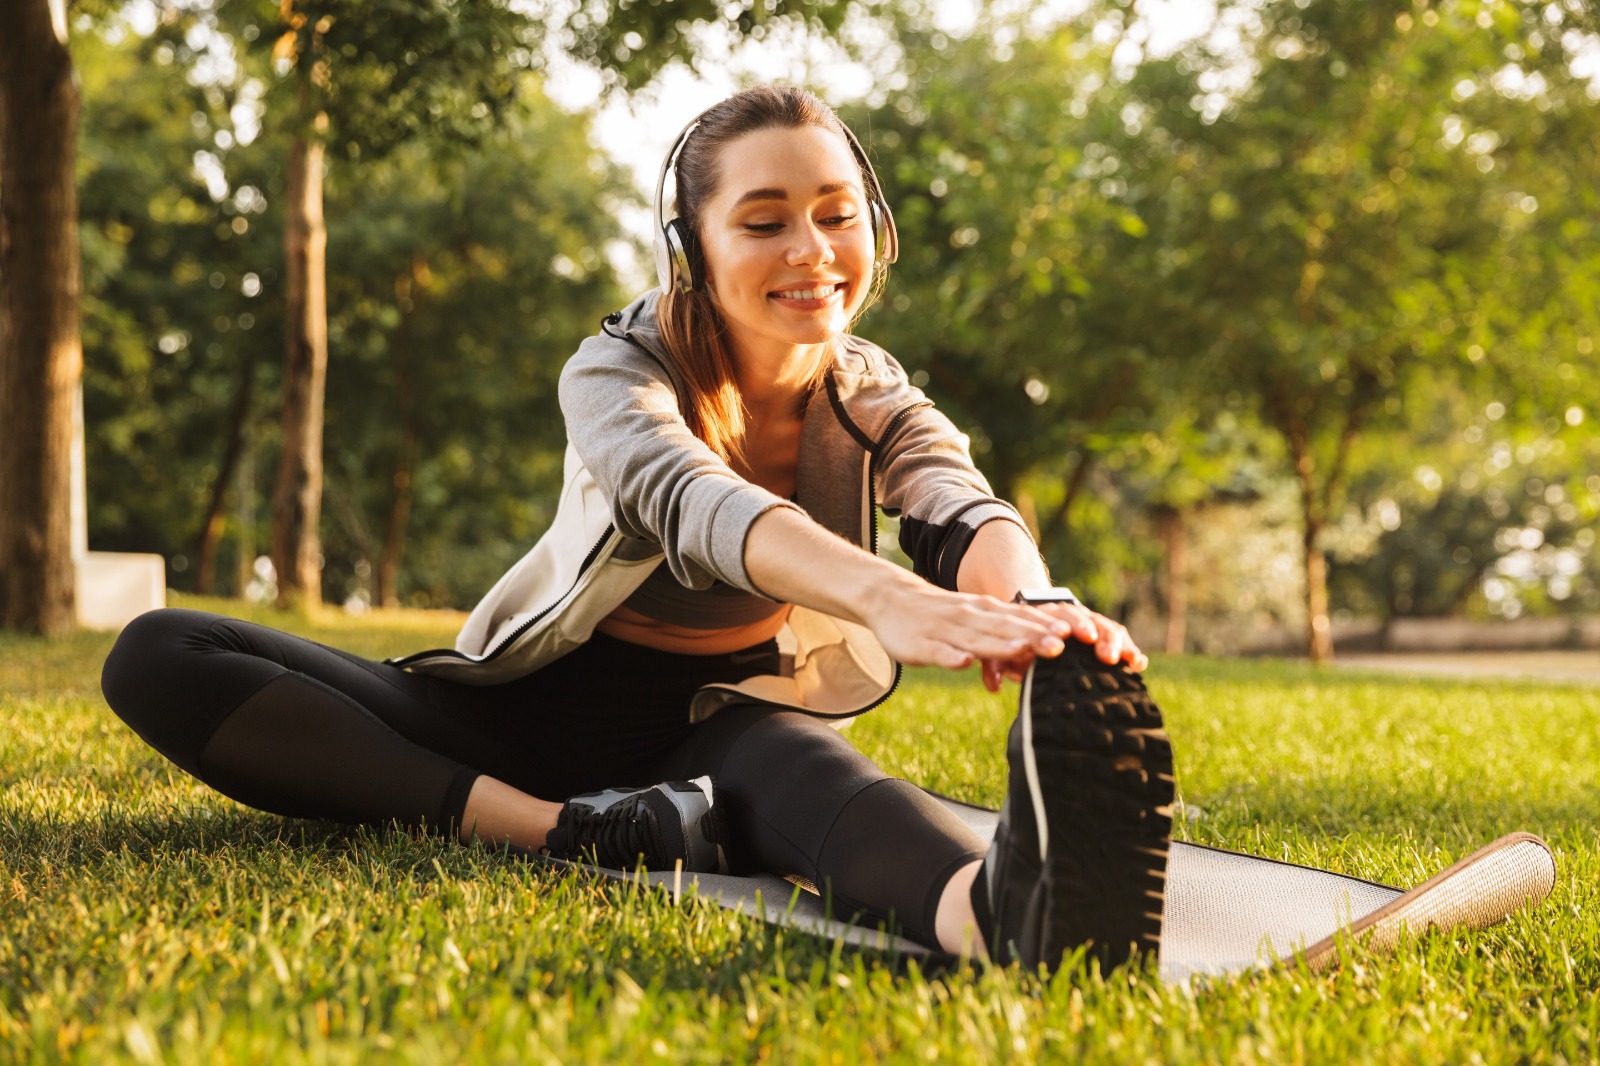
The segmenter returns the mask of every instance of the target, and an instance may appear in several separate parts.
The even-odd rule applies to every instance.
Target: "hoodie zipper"
[[[871,453],[871,460],[868,470],[867,487],[869,502],[868,514],[870,551],[874,556],[878,555],[879,548],[878,539],[876,489],[876,468],[881,448],[892,438],[893,432],[900,422],[914,411],[932,405],[930,401],[924,400],[907,405],[892,416]],[[904,667],[898,660],[894,660],[894,673],[889,686],[881,696],[866,706],[848,715],[833,715],[828,717],[837,718],[855,717],[871,711],[891,698],[898,688],[903,676]]]

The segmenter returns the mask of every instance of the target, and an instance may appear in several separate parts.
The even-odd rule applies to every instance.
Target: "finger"
[[[1101,646],[1110,633],[1118,633],[1124,645],[1131,646],[1132,642],[1128,637],[1125,628],[1119,624],[1080,605],[1054,604],[1049,605],[1070,627],[1070,636],[1090,645]],[[1107,661],[1114,662],[1115,658]]]
[[[934,665],[953,670],[965,669],[973,663],[976,657],[972,652],[949,644],[938,644],[933,647],[932,653],[927,661],[927,665]]]
[[[1097,656],[1104,662],[1108,664],[1115,664],[1121,661],[1126,644],[1121,627],[1102,627],[1101,639],[1096,644]]]
[[[996,618],[968,618],[965,625],[953,627],[942,635],[951,644],[966,648],[976,656],[1001,660],[1009,660],[1024,656],[1044,655],[1051,658],[1065,649],[1062,639],[1050,630],[1028,622],[1019,625],[1016,619]]]
[[[1149,661],[1138,646],[1126,628],[1119,625],[1117,629],[1121,644],[1118,658],[1128,663],[1131,669],[1137,672],[1141,672],[1148,667]]]
[[[1064,647],[1063,640],[1071,635],[1062,625],[1060,620],[1034,610],[992,601],[974,612],[967,620],[975,631],[999,640],[1022,640],[1033,654],[1052,656],[1059,654]]]
[[[983,684],[986,690],[992,693],[999,692],[1002,684],[1002,675],[1004,667],[999,661],[991,659],[983,659],[981,673]]]
[[[1074,616],[1073,612],[1083,613],[1081,608],[1065,604],[1043,604],[1039,605],[1028,605],[1023,608],[1033,617],[1039,619],[1059,637],[1063,639],[1071,639],[1076,636]]]
[[[1062,605],[1061,614],[1071,627],[1071,636],[1085,643],[1093,645],[1099,641],[1105,628],[1101,623],[1107,621],[1080,605]]]
[[[1006,681],[1020,682],[1036,657],[1031,654],[1013,659],[983,659],[985,687],[991,692],[999,692]]]

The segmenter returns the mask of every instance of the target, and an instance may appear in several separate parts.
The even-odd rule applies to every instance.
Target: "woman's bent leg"
[[[908,935],[928,945],[938,945],[937,918],[941,896],[954,875],[984,856],[985,844],[956,816],[917,786],[887,776],[824,721],[799,713],[737,706],[717,713],[654,770],[664,778],[714,774],[729,826],[728,858],[736,871],[768,870],[801,876],[830,891],[835,903],[897,920]]]
[[[442,829],[459,821],[478,772],[427,744],[430,734],[447,735],[453,727],[428,704],[424,679],[258,625],[196,611],[169,609],[141,615],[122,632],[105,665],[101,686],[112,709],[145,740],[186,771],[236,800],[273,813],[365,824],[400,823]]]

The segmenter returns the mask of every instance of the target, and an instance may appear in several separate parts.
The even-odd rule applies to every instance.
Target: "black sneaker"
[[[641,789],[613,789],[571,797],[559,813],[557,825],[549,834],[544,852],[555,857],[620,869],[672,870],[681,862],[685,872],[717,872],[726,870],[722,847],[722,811],[716,804],[713,778],[704,775],[691,781],[668,782]]]
[[[1071,640],[1059,658],[1035,660],[1023,683],[1019,712],[1008,737],[1009,784],[995,837],[972,891],[974,908],[992,960],[1055,968],[1065,956],[1084,944],[1106,972],[1140,953],[1159,949],[1174,785],[1171,747],[1159,711],[1136,673],[1100,662],[1091,646]]]

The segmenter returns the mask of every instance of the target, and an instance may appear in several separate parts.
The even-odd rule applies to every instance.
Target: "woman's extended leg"
[[[540,845],[560,808],[482,774],[483,759],[505,745],[449,712],[447,685],[258,625],[202,612],[172,609],[147,613],[124,629],[105,665],[102,684],[108,703],[143,738],[186,771],[242,803],[280,814],[379,825],[397,822],[472,835],[475,824],[486,838],[532,848]]]
[[[728,856],[735,870],[769,870],[802,876],[829,891],[835,904],[895,919],[915,940],[959,951],[972,915],[967,889],[986,846],[961,820],[916,785],[889,777],[824,721],[804,714],[738,706],[717,713],[652,770],[659,776],[678,777],[707,773],[716,777],[729,828]]]

